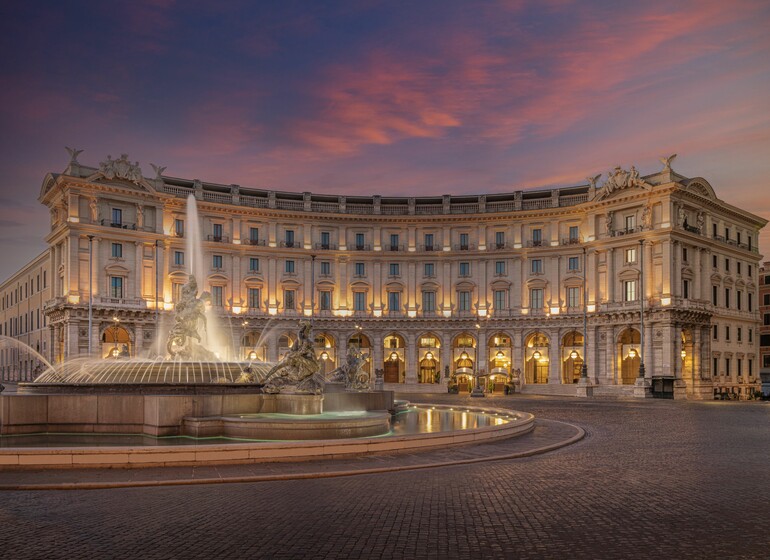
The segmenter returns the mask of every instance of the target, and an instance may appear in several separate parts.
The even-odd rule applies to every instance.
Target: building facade
[[[759,284],[760,313],[761,317],[760,336],[760,352],[762,387],[762,391],[766,396],[770,396],[770,262],[765,261],[760,269]]]
[[[584,362],[597,392],[630,393],[643,359],[647,381],[665,381],[678,397],[707,398],[726,391],[746,399],[759,389],[759,271],[758,234],[766,220],[721,201],[705,178],[685,178],[666,165],[662,171],[643,177],[634,169],[614,168],[600,186],[595,179],[578,187],[471,196],[395,198],[376,196],[338,196],[258,190],[164,176],[146,178],[125,156],[90,168],[73,159],[63,173],[47,175],[39,198],[51,211],[51,228],[47,236],[51,291],[44,310],[54,362],[91,353],[107,358],[158,354],[158,342],[194,258],[228,341],[231,358],[277,360],[291,343],[299,317],[311,317],[324,369],[333,369],[353,344],[368,355],[368,368],[382,371],[387,388],[444,392],[451,378],[465,391],[477,377],[490,386],[513,377],[524,391],[573,394]],[[195,198],[201,232],[192,232],[187,197]],[[190,254],[186,239],[201,233],[203,255]]]
[[[48,249],[0,285],[0,333],[4,338],[0,342],[0,377],[4,380],[18,380],[29,381],[44,368],[45,363],[41,358],[47,360],[50,355],[51,342],[48,321],[44,311],[45,304],[51,299],[50,278],[50,261]]]

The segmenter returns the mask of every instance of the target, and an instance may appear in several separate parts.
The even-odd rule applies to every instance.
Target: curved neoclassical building
[[[159,175],[149,180],[124,156],[93,168],[72,160],[63,173],[45,176],[39,200],[51,209],[48,263],[51,293],[44,310],[44,327],[50,336],[50,353],[56,361],[86,353],[89,345],[106,356],[151,354],[157,331],[166,323],[192,255],[186,254],[185,237],[190,233],[185,199],[195,196],[203,230],[204,288],[209,291],[235,354],[277,360],[292,340],[298,317],[312,317],[324,368],[335,368],[351,343],[367,352],[371,370],[382,370],[386,387],[400,390],[445,391],[451,377],[467,390],[475,375],[490,387],[516,375],[523,391],[573,394],[584,361],[595,392],[622,393],[633,389],[643,357],[647,381],[672,389],[677,397],[708,398],[727,391],[743,397],[759,388],[758,233],[766,221],[719,199],[706,179],[682,177],[667,164],[661,172],[641,177],[635,169],[616,168],[602,181],[566,188],[480,195],[395,198],[380,196],[340,196],[260,190]],[[94,326],[88,333],[87,308],[92,289]],[[644,337],[639,317],[644,306]]]

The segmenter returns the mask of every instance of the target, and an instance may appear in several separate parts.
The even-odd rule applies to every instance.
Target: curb
[[[517,459],[547,453],[573,444],[583,439],[586,434],[584,429],[576,425],[565,422],[543,419],[548,422],[566,425],[578,430],[575,435],[565,440],[548,445],[526,450],[502,455],[423,464],[320,472],[240,476],[212,478],[133,481],[109,482],[80,482],[36,484],[0,485],[0,491],[65,490],[86,490],[145,487],[176,486],[208,484],[245,483],[332,478],[438,468],[504,460]]]

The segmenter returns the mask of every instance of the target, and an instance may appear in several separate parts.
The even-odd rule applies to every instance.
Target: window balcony
[[[230,240],[229,237],[225,236],[207,235],[207,241],[215,242],[220,243],[229,243]]]
[[[564,238],[561,240],[561,244],[564,245],[577,245],[582,243],[582,239],[575,237],[570,237],[568,238]]]
[[[266,246],[266,240],[262,239],[242,239],[241,242],[243,245],[260,246]]]
[[[286,248],[301,248],[302,246],[300,242],[296,241],[288,241],[284,240],[279,243],[279,247]]]
[[[384,251],[395,252],[401,252],[405,251],[405,246],[404,244],[400,244],[396,245],[395,245],[390,244],[382,246]]]
[[[492,243],[488,245],[488,250],[491,251],[497,251],[504,250],[508,248],[508,244],[504,242],[500,243]]]
[[[546,246],[546,244],[544,240],[530,240],[528,241],[527,242],[527,247],[531,248],[534,247],[541,247]]]
[[[337,244],[327,243],[315,243],[313,247],[317,250],[338,250],[338,246]]]
[[[354,244],[352,247],[353,250],[358,251],[371,251],[371,245],[369,244]]]
[[[476,250],[476,248],[475,244],[455,244],[452,248],[456,251],[467,251]]]
[[[437,252],[442,250],[441,246],[437,244],[432,244],[434,245],[420,245],[417,249],[421,252]]]
[[[135,230],[137,229],[136,224],[132,223],[122,222],[112,222],[106,219],[100,220],[100,225],[114,228],[118,229]]]

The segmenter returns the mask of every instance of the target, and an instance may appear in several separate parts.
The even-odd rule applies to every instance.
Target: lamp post
[[[644,298],[645,294],[644,279],[644,240],[640,239],[639,243],[640,247],[640,253],[639,257],[640,261],[640,292],[639,296],[640,302],[640,324],[641,328],[640,339],[640,361],[638,378],[643,382],[645,377],[644,354]]]
[[[118,332],[120,319],[115,315],[112,320],[113,320],[113,332],[114,346],[110,353],[113,358],[117,359],[120,353],[118,346]]]
[[[160,326],[159,307],[159,249],[160,241],[156,239],[155,244],[155,324],[157,344],[157,354],[160,356],[161,343],[159,333]]]
[[[89,243],[89,295],[88,318],[88,354],[90,358],[92,354],[92,343],[93,335],[92,337],[93,315],[93,243],[94,235],[88,235]]]
[[[585,380],[587,382],[588,377],[587,374],[587,283],[586,279],[587,275],[587,256],[585,247],[583,247],[583,288],[582,292],[583,300],[583,363],[581,367],[581,380]]]
[[[315,327],[314,326],[315,304],[315,263],[316,255],[312,254],[311,257],[311,326]]]

